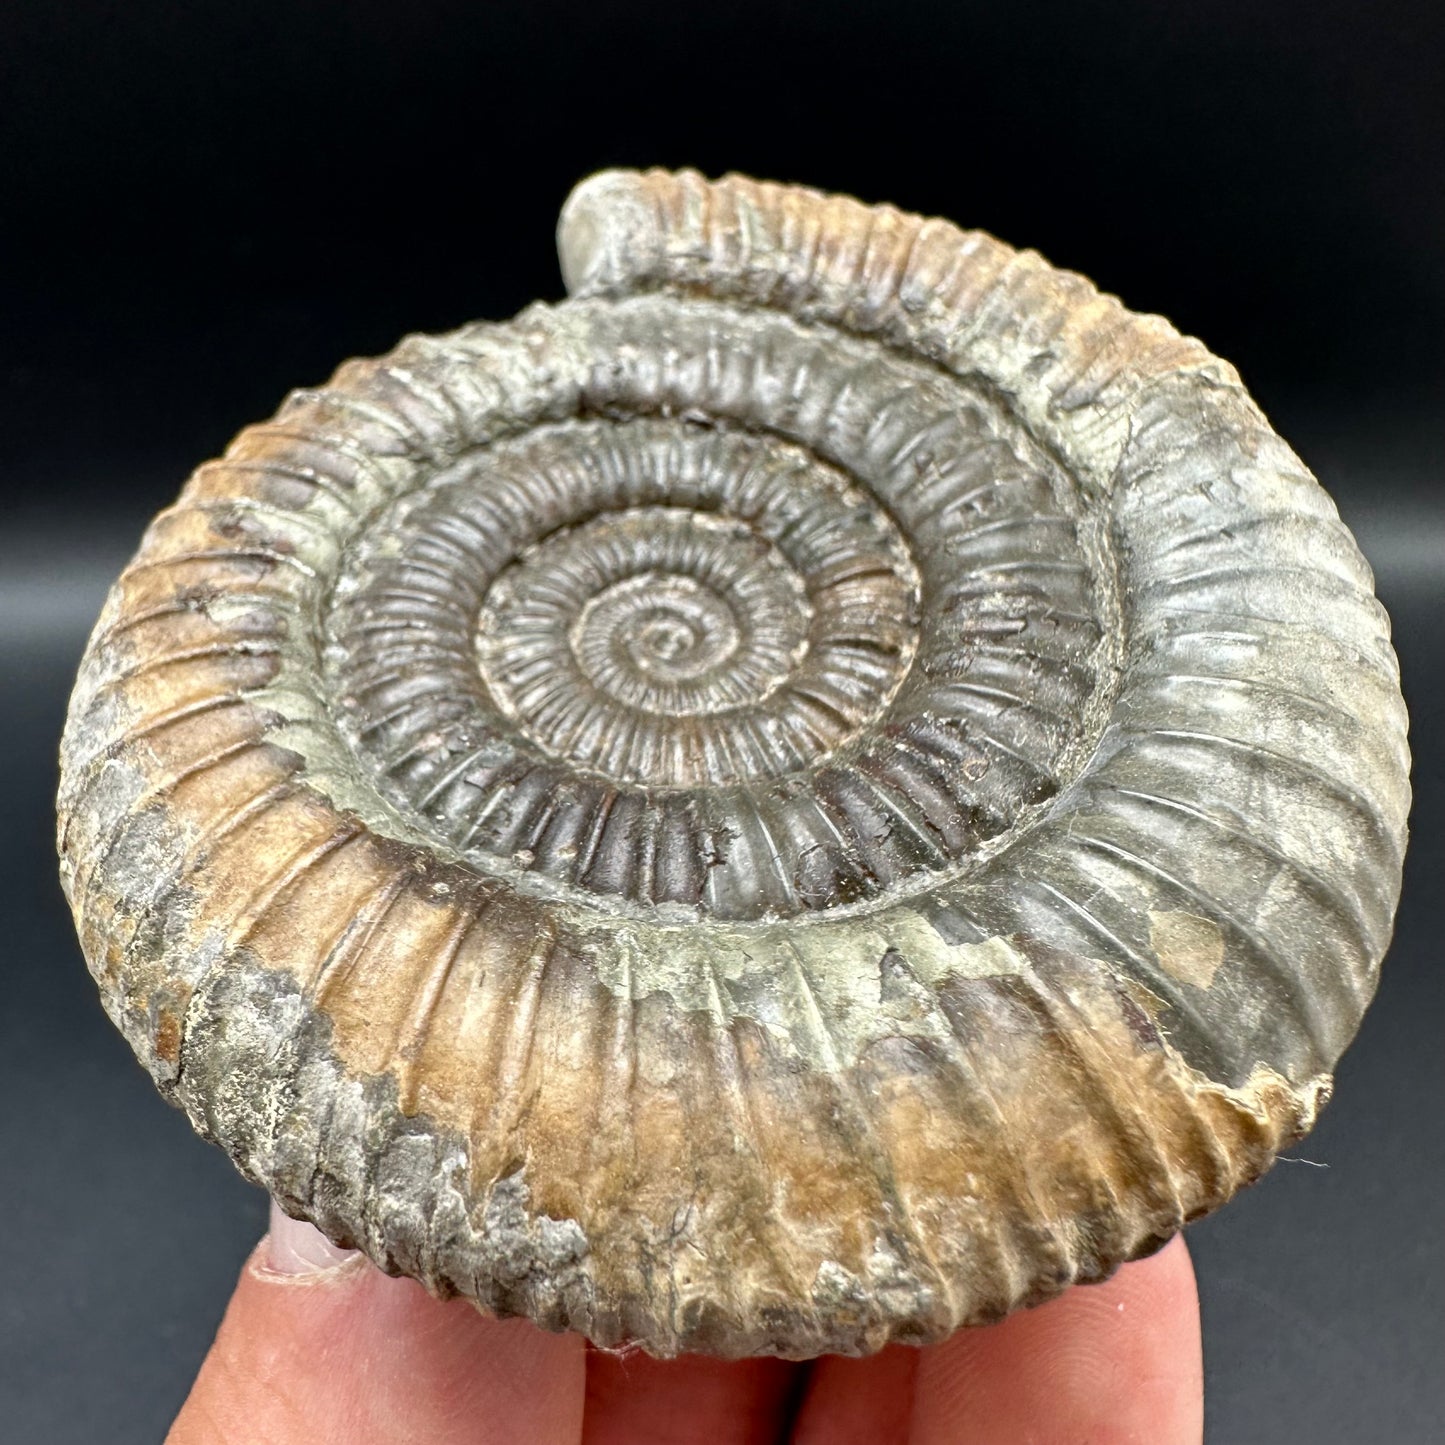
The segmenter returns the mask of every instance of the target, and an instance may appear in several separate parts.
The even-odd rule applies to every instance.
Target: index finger
[[[968,1441],[1028,1441],[1035,1445],[1098,1440],[1117,1445],[1200,1445],[1203,1428],[1203,1384],[1199,1306],[1192,1265],[1182,1237],[1177,1237],[1155,1256],[1124,1266],[1105,1283],[1075,1287],[1048,1304],[1014,1314],[996,1326],[963,1331],[923,1355],[918,1371],[910,1445],[956,1445]]]

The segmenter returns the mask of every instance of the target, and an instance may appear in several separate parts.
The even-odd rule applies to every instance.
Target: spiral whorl
[[[788,323],[709,304],[650,300],[529,317],[538,368],[560,377],[565,349],[583,348],[578,411],[464,457],[398,498],[352,543],[328,622],[345,734],[387,794],[481,868],[519,867],[572,889],[744,918],[824,908],[875,896],[904,879],[945,869],[1057,787],[1059,756],[1081,733],[1110,582],[1076,523],[1080,503],[1066,477],[987,396],[944,383],[924,367]]]
[[[1229,367],[1171,328],[984,234],[789,186],[616,171],[583,183],[565,207],[558,238],[571,299],[348,363],[197,472],[116,585],[82,664],[63,746],[61,871],[103,999],[164,1091],[290,1210],[438,1291],[659,1352],[808,1354],[930,1339],[1106,1273],[1229,1197],[1309,1124],[1373,988],[1398,898],[1409,768],[1395,662],[1368,570],[1325,494],[1267,425]]]

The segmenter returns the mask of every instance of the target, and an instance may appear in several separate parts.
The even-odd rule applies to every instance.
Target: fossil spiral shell
[[[166,1095],[286,1207],[394,1272],[607,1345],[796,1356],[926,1341],[1104,1275],[1231,1196],[1309,1126],[1374,987],[1397,900],[1408,803],[1406,725],[1385,613],[1336,509],[1221,362],[1194,341],[989,235],[802,189],[685,174],[603,173],[572,194],[559,226],[568,300],[349,363],[197,471],[116,584],[85,655],[62,746],[61,867],[85,952],[109,1010]]]

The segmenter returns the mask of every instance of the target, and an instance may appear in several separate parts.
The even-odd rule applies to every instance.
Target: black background
[[[557,208],[575,179],[605,164],[684,164],[806,182],[981,226],[1091,276],[1136,309],[1161,311],[1237,364],[1265,410],[1332,491],[1370,558],[1393,616],[1413,721],[1417,798],[1405,900],[1382,987],[1319,1130],[1263,1183],[1190,1233],[1202,1282],[1211,1442],[1427,1442],[1445,1438],[1442,1068],[1445,796],[1439,745],[1445,685],[1445,9],[1437,4],[1192,0],[1192,4],[978,3],[544,3],[67,3],[7,0],[0,15],[0,630],[3,673],[0,1200],[8,1227],[0,1292],[0,1440],[153,1442],[178,1406],[264,1214],[262,1199],[160,1102],[97,1006],[55,884],[51,815],[55,745],[73,666],[107,583],[192,466],[345,357],[561,294],[551,238]]]

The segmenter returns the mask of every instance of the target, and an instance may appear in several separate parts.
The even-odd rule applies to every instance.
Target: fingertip
[[[640,1352],[623,1356],[593,1349],[588,1358],[586,1418],[583,1445],[630,1445],[707,1439],[708,1445],[761,1445],[778,1440],[780,1420],[785,1420],[800,1368],[777,1358],[756,1358],[731,1361],[699,1356],[659,1360]]]
[[[412,1280],[387,1278],[359,1253],[334,1247],[309,1225],[273,1216],[272,1227],[243,1269],[214,1344],[168,1439],[168,1445],[233,1445],[263,1439],[272,1445],[350,1445],[359,1439],[377,1445],[425,1440],[431,1445],[461,1445],[488,1431],[487,1438],[526,1440],[541,1445],[575,1445],[580,1435],[583,1386],[583,1353],[580,1339],[544,1333],[525,1321],[493,1319],[464,1301],[438,1302]]]
[[[1152,1445],[1198,1445],[1202,1437],[1202,1361],[1198,1302],[1192,1266],[1182,1238],[1178,1236],[1154,1256],[1122,1267],[1112,1278],[1100,1284],[1075,1286],[1053,1302],[1011,1316],[999,1325],[962,1331],[944,1344],[923,1353],[915,1395],[913,1445],[950,1445],[960,1439],[1027,1439],[1045,1442],[1096,1439]]]
[[[814,1362],[793,1433],[793,1445],[905,1445],[909,1438],[914,1385],[921,1352],[911,1346],[891,1345],[876,1354],[861,1359],[827,1355]]]

